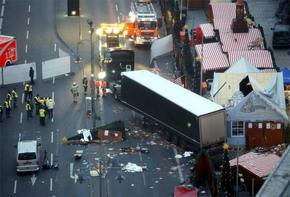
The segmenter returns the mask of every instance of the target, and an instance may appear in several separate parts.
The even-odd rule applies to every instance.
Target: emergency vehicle
[[[14,37],[10,36],[0,35],[0,67],[3,67],[7,65],[10,65],[16,62],[17,60],[17,53],[16,44],[16,40]]]
[[[101,27],[97,29],[97,34],[99,37],[99,43],[100,61],[101,65],[105,59],[106,52],[110,49],[115,48],[124,48],[126,47],[126,43],[125,34],[126,34],[125,29],[125,24],[121,24],[101,24]]]
[[[130,15],[126,17],[126,31],[127,35],[133,38],[134,40],[135,45],[147,44],[151,44],[154,40],[158,38],[158,22],[157,15],[152,4],[150,0],[135,0],[135,1],[131,3],[131,10],[129,14]]]

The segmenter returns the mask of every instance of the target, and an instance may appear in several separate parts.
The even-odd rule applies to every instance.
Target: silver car
[[[40,158],[38,145],[36,140],[25,140],[23,141],[19,141],[18,144],[17,148],[16,167],[16,171],[19,172],[24,172],[39,171],[40,167],[40,161],[39,163]]]

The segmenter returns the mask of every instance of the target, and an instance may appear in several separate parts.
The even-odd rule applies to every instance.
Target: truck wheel
[[[8,66],[12,65],[10,61],[8,61],[7,63],[6,61],[6,66]]]

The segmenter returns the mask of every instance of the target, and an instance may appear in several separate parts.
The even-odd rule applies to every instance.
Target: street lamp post
[[[93,131],[96,127],[96,121],[95,104],[95,79],[94,62],[94,47],[92,38],[94,30],[93,26],[93,22],[91,20],[87,20],[88,23],[90,27],[90,33],[91,51],[91,84],[91,98],[92,116],[92,129]]]

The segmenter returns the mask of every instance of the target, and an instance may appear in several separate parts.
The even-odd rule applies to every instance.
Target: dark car
[[[272,28],[273,32],[272,45],[273,48],[289,48],[290,44],[290,38],[289,29],[289,25],[285,24],[275,24],[274,28]]]

